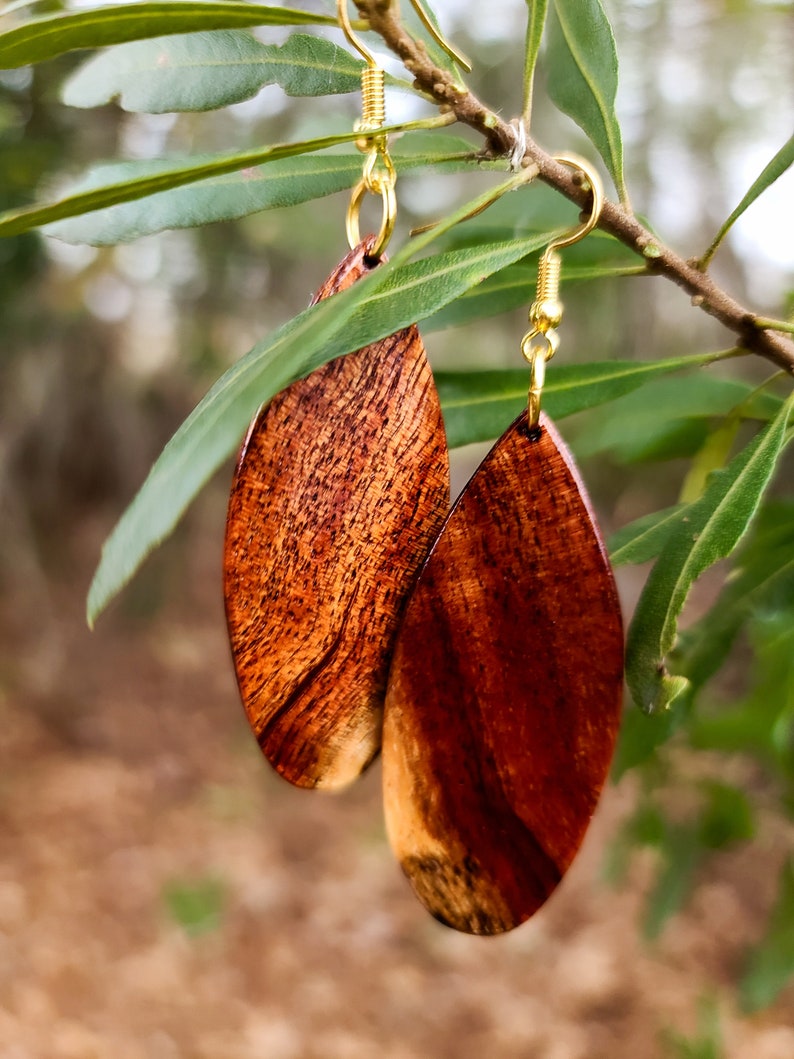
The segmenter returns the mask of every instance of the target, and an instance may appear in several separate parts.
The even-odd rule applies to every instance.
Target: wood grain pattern
[[[358,777],[380,748],[383,697],[396,628],[415,577],[450,506],[448,456],[439,403],[421,339],[413,326],[329,364],[285,389],[255,418],[240,453],[229,502],[224,557],[225,606],[235,668],[245,709],[264,754],[281,775],[298,786],[338,788]],[[371,236],[345,258],[316,296],[318,301],[348,287],[367,271]]]
[[[436,918],[456,929],[479,935],[509,930],[529,917],[551,894],[579,848],[606,777],[618,729],[622,691],[623,642],[620,609],[609,564],[584,491],[570,457],[548,419],[531,435],[523,414],[499,440],[461,495],[421,572],[401,626],[389,680],[384,721],[383,758],[386,819],[391,843],[420,900]]]

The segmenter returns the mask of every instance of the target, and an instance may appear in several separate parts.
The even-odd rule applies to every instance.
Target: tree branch
[[[606,200],[598,225],[644,258],[649,271],[667,277],[689,294],[693,305],[712,315],[738,336],[738,345],[750,352],[762,356],[794,376],[794,342],[777,332],[765,328],[762,318],[746,309],[693,263],[685,260],[665,246],[626,209],[617,203]],[[451,75],[434,64],[422,43],[413,39],[401,24],[397,7],[391,0],[355,0],[361,14],[412,74],[417,87],[432,98],[443,110],[452,112],[458,120],[468,125],[485,138],[483,158],[510,157],[516,145],[516,129],[488,108],[470,92],[459,85]],[[524,161],[537,167],[539,177],[584,209],[588,204],[588,192],[582,188],[570,167],[560,164],[528,136]]]

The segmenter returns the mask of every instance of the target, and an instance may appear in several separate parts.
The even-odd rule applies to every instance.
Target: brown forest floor
[[[90,634],[83,623],[84,592],[101,533],[86,527],[45,587],[34,585],[22,566],[6,578],[0,612],[0,1059],[568,1059],[652,1059],[673,1054],[660,1043],[664,1026],[693,1034],[699,998],[716,995],[729,1059],[794,1058],[794,989],[786,992],[773,1009],[749,1021],[736,1016],[732,989],[746,944],[760,931],[779,861],[775,851],[722,855],[711,864],[692,902],[651,949],[638,937],[637,922],[651,863],[637,857],[628,887],[614,892],[600,880],[605,847],[632,802],[631,784],[608,790],[584,850],[557,895],[528,925],[500,939],[458,936],[425,917],[392,860],[384,838],[379,801],[379,767],[342,797],[294,791],[269,772],[248,733],[236,696],[219,598],[220,529],[216,510],[210,531],[200,527],[149,568],[140,587]],[[172,906],[204,887],[197,914],[219,913],[200,933],[187,931]],[[170,598],[150,619],[130,613],[147,591]]]

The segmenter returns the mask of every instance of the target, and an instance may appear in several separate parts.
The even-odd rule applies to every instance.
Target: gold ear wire
[[[363,41],[354,33],[349,17],[347,9],[347,0],[337,0],[337,17],[340,25],[346,38],[353,48],[359,52],[359,53],[370,66],[377,66],[375,58]]]
[[[421,4],[420,0],[411,0],[412,6],[428,33],[447,54],[454,61],[467,72],[471,72],[471,65],[466,56],[445,39],[433,22]],[[373,55],[361,39],[356,36],[352,29],[347,10],[347,0],[337,0],[337,12],[339,22],[348,41],[371,66],[377,65]]]
[[[394,191],[396,173],[388,151],[386,137],[378,133],[385,123],[385,75],[372,52],[353,30],[347,7],[348,0],[337,0],[337,16],[339,24],[348,42],[364,59],[367,65],[362,72],[362,117],[355,128],[363,134],[356,142],[357,147],[368,155],[362,178],[354,189],[348,210],[346,227],[349,243],[353,249],[360,240],[359,218],[362,201],[367,192],[380,196],[383,210],[381,226],[370,256],[377,259],[382,255],[393,231],[396,217],[396,197]],[[418,0],[411,0],[416,13],[429,33],[451,58],[467,71],[471,69],[467,59],[443,38]]]
[[[604,198],[604,191],[602,181],[597,173],[586,159],[572,153],[555,156],[555,160],[561,163],[581,172],[584,176],[590,188],[592,196],[592,203],[590,213],[586,220],[579,225],[575,226],[571,231],[552,241],[547,248],[547,252],[560,249],[572,245],[585,237],[594,228],[598,221],[603,208]]]
[[[347,0],[337,0],[337,14],[339,23],[347,40],[368,63],[362,73],[362,116],[355,129],[363,134],[355,143],[359,150],[367,154],[361,179],[353,190],[346,219],[346,230],[351,250],[361,242],[359,219],[362,202],[367,192],[380,197],[382,205],[382,223],[369,256],[376,260],[381,257],[392,234],[396,218],[396,198],[395,194],[396,172],[388,151],[387,137],[380,131],[385,123],[385,74],[372,53],[354,32],[348,15]]]
[[[559,347],[559,337],[556,330],[562,320],[563,306],[559,298],[561,258],[557,250],[574,244],[586,236],[597,224],[604,203],[604,190],[599,176],[586,160],[572,154],[556,156],[556,160],[581,172],[588,182],[592,195],[592,205],[587,219],[550,243],[539,259],[536,295],[529,312],[530,329],[521,341],[521,352],[531,369],[528,403],[528,423],[531,429],[537,425],[539,420],[541,396],[545,380],[545,366]]]

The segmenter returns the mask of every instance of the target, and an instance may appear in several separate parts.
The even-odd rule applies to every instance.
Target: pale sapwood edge
[[[597,227],[611,234],[644,259],[649,273],[662,275],[674,282],[690,295],[692,305],[710,314],[738,336],[738,345],[748,352],[764,357],[794,376],[794,343],[783,335],[760,325],[761,317],[745,308],[697,267],[697,263],[685,260],[663,244],[623,206],[607,199]],[[401,60],[414,79],[415,86],[444,110],[482,135],[486,141],[480,157],[491,159],[512,156],[516,143],[516,127],[502,119],[456,81],[454,76],[434,65],[422,42],[414,40],[400,22],[398,5],[389,0],[354,0],[362,17]],[[583,209],[588,205],[588,192],[582,188],[569,167],[558,162],[528,136],[523,164],[536,166],[540,178]]]

